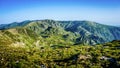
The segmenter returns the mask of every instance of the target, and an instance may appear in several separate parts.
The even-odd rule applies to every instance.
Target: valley
[[[120,40],[120,27],[105,25],[94,22],[88,21],[58,21],[46,19],[47,20],[29,20],[17,23],[16,22],[9,24],[4,24],[0,25],[0,68],[48,68],[119,68],[120,66]]]

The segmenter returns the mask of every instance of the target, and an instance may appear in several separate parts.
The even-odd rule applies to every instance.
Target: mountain
[[[120,27],[111,26],[100,24],[95,22],[87,21],[65,21],[45,20],[34,20],[32,21],[24,21],[19,23],[3,24],[0,27],[0,68],[120,68],[120,49]]]
[[[100,45],[93,46],[85,45],[81,45],[75,46],[71,45],[67,46],[55,45],[49,46],[49,45],[42,47],[41,47],[42,45],[41,44],[39,45],[40,47],[34,45],[33,43],[28,45],[32,45],[31,47],[27,45],[27,47],[24,47],[22,44],[24,43],[15,43],[18,45],[13,45],[13,43],[10,47],[10,45],[1,45],[0,43],[0,68],[120,68],[120,40],[114,40],[114,41]],[[43,43],[47,43],[43,40],[45,39],[42,39]],[[50,39],[48,43],[49,43],[53,40]],[[7,38],[5,42],[7,43],[8,39]],[[28,37],[25,39],[29,39]],[[1,40],[1,36],[0,38]],[[55,39],[57,39],[56,37]]]
[[[26,25],[30,23],[30,21],[28,20],[18,23],[16,22],[14,22],[10,24],[1,24],[0,26],[0,30],[9,29],[10,28],[14,28],[20,26],[21,26],[21,27]]]
[[[47,20],[41,20],[25,21],[18,23],[14,22],[16,23],[6,24],[6,25],[4,24],[0,25],[0,27],[1,33],[6,32],[6,31],[10,33],[12,34],[10,35],[14,35],[15,32],[20,38],[22,34],[23,36],[24,34],[24,36],[32,38],[34,41],[34,39],[38,39],[40,37],[45,39],[48,38],[50,38],[48,39],[52,38],[52,40],[65,40],[72,43],[73,44],[88,44],[92,45],[108,42],[114,40],[120,40],[120,27],[111,26],[100,24],[95,22],[87,21],[58,21],[46,19]],[[57,38],[58,37],[60,38]]]
[[[95,22],[87,21],[64,21],[61,23],[65,23],[63,25],[67,31],[75,32],[74,33],[76,32],[80,34],[82,36],[78,39],[78,43],[80,41],[84,42],[83,41],[86,43],[86,42],[94,44],[97,43],[101,43],[108,42],[113,40],[117,40],[120,39],[120,34],[119,36],[120,32],[120,27],[111,26],[100,24]]]

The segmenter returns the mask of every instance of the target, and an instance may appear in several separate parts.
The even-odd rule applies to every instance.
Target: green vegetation
[[[0,45],[0,68],[45,68],[43,67],[50,68],[83,68],[100,68],[102,67],[107,68],[105,67],[110,68],[108,67],[116,68],[120,67],[120,41],[112,41],[114,42],[104,44],[102,45],[91,46],[85,45],[69,45],[71,46],[56,45],[41,47],[30,47],[32,48],[17,47],[6,45]]]
[[[25,21],[18,23],[13,23],[4,25],[0,25],[0,30],[15,29],[17,29],[19,33],[24,33],[28,35],[30,35],[34,37],[37,37],[33,35],[36,35],[41,36],[41,35],[45,37],[48,37],[45,35],[53,35],[57,34],[56,35],[60,34],[65,36],[69,36],[69,40],[74,40],[73,42],[77,43],[77,44],[81,43],[88,44],[92,45],[99,44],[112,41],[112,40],[116,40],[120,39],[120,27],[111,26],[100,24],[95,22],[87,21],[58,21],[46,19],[47,20],[41,20]],[[30,34],[31,33],[33,34]]]
[[[115,40],[111,42],[105,43],[105,42],[113,40],[114,39],[120,39],[120,28],[115,27],[111,26],[102,25],[97,23],[86,21],[63,21],[43,20],[37,20],[35,21],[25,21],[21,23],[14,23],[7,25],[1,26],[0,29],[3,29],[1,30],[0,31],[0,68],[120,68],[120,42],[119,40]]]

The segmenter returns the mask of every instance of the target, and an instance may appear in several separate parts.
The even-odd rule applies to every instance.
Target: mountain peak
[[[114,40],[119,40],[120,38],[120,27],[116,27],[105,25],[90,21],[57,21],[49,19],[44,19],[46,20],[35,20],[29,21],[29,20],[18,23],[13,23],[5,25],[0,26],[0,29],[3,30],[11,29],[13,30],[9,30],[9,32],[14,32],[14,31],[26,34],[27,35],[35,37],[32,35],[44,36],[44,34],[47,35],[55,35],[59,36],[59,35],[63,38],[67,36],[67,38],[68,36],[70,41],[70,37],[72,41],[74,38],[74,43],[82,43],[80,42],[93,45],[94,44],[103,43],[108,42]],[[20,27],[19,29],[15,30],[13,29],[15,28],[17,28]],[[61,36],[62,34],[63,36],[63,37]]]

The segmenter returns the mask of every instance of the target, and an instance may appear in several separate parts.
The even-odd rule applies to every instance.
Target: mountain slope
[[[98,23],[87,21],[62,21],[62,23],[61,21],[62,25],[67,31],[76,32],[82,35],[80,38],[81,40],[82,38],[84,39],[80,41],[84,41],[86,37],[86,43],[88,38],[88,43],[92,43],[90,41],[96,42],[99,43],[110,42],[108,41],[116,40],[120,39],[120,27],[111,26],[105,25],[100,24]],[[93,42],[92,44],[94,44]]]
[[[35,36],[37,40],[38,37],[47,38],[52,38],[50,37],[56,38],[58,35],[59,39],[67,40],[74,43],[75,44],[89,44],[93,45],[107,42],[114,40],[119,40],[120,38],[120,27],[111,26],[99,24],[94,22],[86,21],[58,21],[50,20],[46,19],[48,20],[40,20],[26,21],[19,23],[13,23],[6,25],[4,25],[0,26],[0,30],[4,31],[12,29],[15,29],[17,33],[18,31],[19,33],[19,35],[29,36],[29,37],[34,39]],[[9,33],[14,33],[14,31],[13,31]],[[54,40],[56,39],[51,39]]]
[[[85,46],[81,45],[77,46],[62,46],[58,45],[50,46],[48,45],[44,47],[37,47],[33,45],[35,44],[31,44],[33,47],[28,48],[24,47],[17,47],[6,45],[1,45],[0,43],[0,68],[120,68],[120,40],[116,41],[115,40],[113,41],[105,44],[93,46]],[[45,42],[43,41],[43,43],[47,43]],[[48,44],[50,42],[49,40]]]

